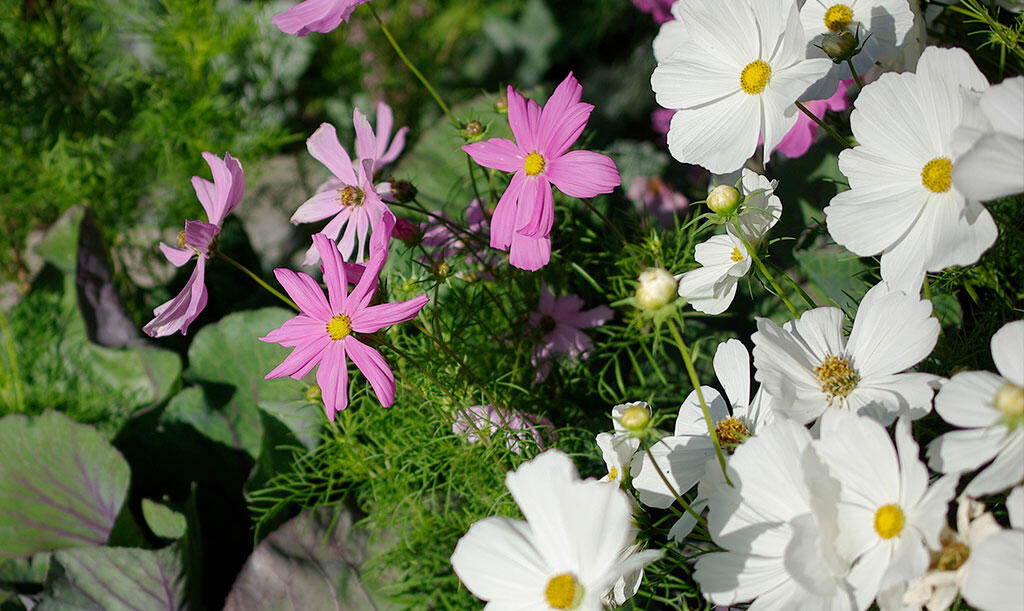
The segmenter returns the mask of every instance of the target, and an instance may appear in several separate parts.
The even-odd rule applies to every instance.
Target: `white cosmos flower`
[[[918,62],[917,73],[886,73],[862,90],[851,117],[852,132],[859,145],[839,154],[839,168],[849,181],[850,189],[835,196],[824,210],[829,233],[836,242],[862,257],[881,253],[881,275],[884,282],[911,293],[919,293],[925,273],[973,263],[996,241],[997,229],[992,217],[979,202],[967,198],[952,184],[951,173],[959,161],[953,146],[953,134],[970,107],[971,90],[983,91],[989,84],[964,50],[928,47]]]
[[[834,550],[839,486],[829,475],[814,449],[808,429],[790,420],[778,419],[738,448],[730,459],[727,469],[732,486],[721,483],[709,496],[708,528],[714,542],[726,551],[701,555],[696,563],[694,576],[706,598],[722,606],[753,600],[752,609],[840,610],[856,608],[851,590],[845,580],[849,566]]]
[[[826,73],[832,64],[829,59],[805,59],[805,40],[795,0],[680,0],[673,6],[674,24],[660,35],[656,48],[658,63],[651,80],[658,104],[675,111],[668,135],[669,152],[680,162],[698,164],[715,173],[726,173],[740,168],[756,150],[759,134],[764,136],[762,161],[768,161],[768,154],[795,123],[797,110],[793,102],[813,83]]]
[[[720,314],[728,308],[734,298],[739,280],[745,276],[751,267],[751,257],[733,225],[726,225],[727,234],[714,236],[695,247],[695,260],[703,266],[678,276],[678,294],[688,300],[695,310],[709,314]],[[738,222],[744,238],[755,248],[770,228],[781,218],[782,210],[781,200],[774,193],[778,181],[771,180],[748,169],[743,168],[740,195],[747,198],[738,214]]]
[[[580,480],[570,457],[556,450],[549,450],[506,475],[506,484],[525,518],[526,522],[502,517],[489,517],[475,523],[459,541],[451,558],[453,569],[470,592],[488,602],[487,609],[563,609],[600,610],[605,596],[619,579],[661,556],[661,551],[636,551],[632,546],[635,536],[629,498],[621,489],[593,480]]]
[[[863,75],[878,60],[893,58],[904,41],[914,22],[914,16],[907,0],[803,0],[800,17],[807,41],[807,57],[828,57],[819,47],[825,34],[847,31],[858,36],[863,49],[851,60],[858,75]],[[844,62],[840,64],[834,64],[826,76],[820,80],[805,94],[804,99],[812,100],[829,98],[837,90],[840,80],[851,77],[850,67]]]
[[[958,477],[946,475],[930,486],[927,468],[918,458],[918,447],[911,436],[909,420],[901,418],[896,425],[895,448],[885,429],[875,421],[849,412],[831,410],[823,415],[820,424],[820,439],[813,443],[830,472],[840,483],[837,547],[841,556],[855,562],[847,579],[853,587],[860,608],[865,608],[880,591],[915,579],[926,571],[930,561],[928,547],[939,548],[939,537],[946,519],[947,506],[954,496]]]
[[[997,493],[1020,483],[1024,477],[1024,319],[1004,325],[990,340],[993,360],[1000,375],[984,371],[970,371],[958,373],[940,390],[935,402],[936,411],[947,422],[962,429],[946,433],[930,444],[927,452],[930,468],[943,473],[963,473],[975,470],[990,462],[967,486],[965,493],[974,497]]]
[[[941,548],[931,550],[931,562],[928,572],[910,584],[903,596],[902,602],[914,608],[926,607],[930,611],[941,611],[949,608],[963,588],[971,570],[973,554],[972,550],[991,535],[1000,532],[1000,528],[991,513],[983,511],[985,505],[962,495],[958,500],[956,519],[957,531],[944,527],[940,540]]]
[[[756,377],[775,400],[773,406],[776,411],[802,423],[809,423],[825,412],[840,409],[868,415],[887,425],[899,416],[918,418],[931,411],[932,385],[940,379],[932,374],[904,371],[926,358],[935,345],[940,331],[939,321],[932,316],[932,302],[890,288],[882,282],[868,291],[861,302],[848,339],[843,336],[844,313],[836,307],[821,307],[804,312],[799,319],[785,323],[781,328],[767,318],[757,318],[758,331],[752,336]]]
[[[952,172],[953,185],[968,198],[987,201],[1024,192],[1024,84],[1024,76],[1018,76],[991,87],[982,94],[978,104],[973,111],[976,115],[971,122],[975,126],[962,126],[954,134],[956,148],[963,152]]]
[[[633,475],[632,485],[638,492],[641,503],[650,507],[667,508],[675,501],[675,494],[668,489],[655,468],[655,463],[674,488],[674,492],[682,495],[689,491],[705,474],[706,469],[720,469],[697,393],[692,391],[680,407],[673,435],[662,439],[651,446],[651,455],[641,451],[634,456],[631,471]],[[730,453],[772,419],[771,398],[760,389],[750,400],[750,356],[740,340],[731,339],[718,345],[713,362],[714,370],[725,392],[724,396],[711,387],[702,386],[701,390],[708,407],[717,435],[724,450]],[[681,541],[695,524],[693,516],[688,513],[682,516],[670,533],[677,541]]]
[[[596,443],[600,450],[607,469],[607,474],[601,481],[613,482],[619,486],[628,475],[630,462],[636,452],[639,443],[637,439],[630,437],[616,439],[611,433],[602,432],[597,435]]]
[[[982,611],[1001,611],[1024,608],[1024,487],[1016,487],[1006,500],[1011,528],[986,539],[971,549],[972,569],[963,588],[964,599],[972,606]]]

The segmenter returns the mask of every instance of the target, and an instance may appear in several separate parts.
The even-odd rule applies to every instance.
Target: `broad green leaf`
[[[185,517],[180,513],[160,503],[143,498],[141,505],[143,516],[147,525],[157,536],[170,539],[178,539],[184,534],[187,526]]]
[[[42,584],[45,580],[50,563],[52,552],[41,552],[28,557],[14,558],[6,558],[0,557],[0,586],[7,584]]]
[[[263,429],[258,409],[243,399],[219,401],[199,385],[184,389],[172,398],[160,419],[161,423],[179,423],[189,425],[208,439],[245,452],[255,459],[260,452]],[[236,391],[226,390],[223,395]]]
[[[177,548],[173,546],[156,551],[131,548],[94,547],[60,551],[54,554],[53,564],[46,588],[36,610],[96,609],[105,611],[147,609],[181,609],[185,607],[185,595],[180,558]]]
[[[107,541],[127,492],[130,476],[129,466],[119,453],[92,427],[79,424],[57,412],[48,412],[36,418],[14,415],[0,419],[0,556],[23,556],[42,551],[87,545],[101,545]]]
[[[868,268],[857,256],[843,249],[833,248],[810,251],[794,251],[793,255],[810,280],[818,290],[820,305],[837,305],[847,312],[854,312],[861,298],[869,287],[864,278]]]
[[[948,294],[934,294],[931,298],[933,306],[933,312],[940,322],[943,327],[951,327],[960,325],[963,317],[962,309],[956,297]]]
[[[85,213],[84,206],[74,206],[66,211],[50,228],[45,236],[36,248],[36,252],[47,262],[56,267],[65,273],[74,274],[78,261],[78,255],[80,226]]]

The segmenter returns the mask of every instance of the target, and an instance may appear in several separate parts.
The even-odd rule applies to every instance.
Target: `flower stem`
[[[614,223],[613,223],[588,200],[590,199],[580,198],[583,203],[600,218],[605,225],[615,234],[616,234],[624,245],[628,245],[628,241],[616,226]]]
[[[843,146],[847,148],[852,148],[853,146],[850,142],[816,116],[802,103],[796,100],[795,104],[797,108],[810,118],[822,129],[828,133],[838,142]]]
[[[697,395],[705,420],[706,425],[725,479],[727,483],[731,484],[726,471],[726,460],[711,417],[710,412],[702,392],[699,380],[692,361],[689,350],[683,340],[674,320],[669,318],[666,322],[671,334],[682,357],[692,385]]]
[[[773,276],[761,260],[757,255],[755,250],[747,239],[743,233],[738,221],[733,221],[733,225],[748,254],[758,267],[762,274],[768,281],[772,288],[790,311],[794,318],[799,318],[800,313],[785,295],[781,288]]]
[[[864,84],[854,67],[852,63],[852,59],[848,58],[845,60],[849,67],[854,80],[857,85],[859,89],[863,89],[865,85]]]
[[[7,355],[7,365],[4,377],[10,376],[12,383],[14,397],[13,410],[16,413],[24,412],[25,408],[22,390],[21,376],[18,364],[17,354],[14,347],[12,334],[2,310],[0,308],[0,331],[2,334]]]
[[[499,405],[479,378],[473,372],[465,362],[445,343],[440,339],[431,333],[417,320],[412,321],[414,326],[428,337],[450,357],[459,367],[459,375],[463,374],[470,378],[473,382],[484,394],[489,403],[493,406]]]
[[[677,502],[685,511],[689,513],[701,524],[706,528],[707,526],[706,522],[700,514],[693,509],[691,505],[687,503],[675,489],[669,481],[667,477],[658,465],[648,443],[644,439],[643,444],[645,452],[655,470],[668,490],[675,498]]]
[[[783,270],[773,263],[769,262],[768,264],[787,281],[811,309],[818,308],[817,304],[801,286],[797,283]]]
[[[432,85],[411,61],[407,56],[380,17],[372,3],[368,3],[367,6],[380,27],[382,32],[401,59],[425,87],[454,126],[459,127],[461,126],[460,122],[456,119],[449,108]]]
[[[217,252],[216,255],[246,274],[262,287],[282,301],[297,311],[301,311],[299,307],[289,298],[272,287],[257,275],[235,260],[222,252]]]

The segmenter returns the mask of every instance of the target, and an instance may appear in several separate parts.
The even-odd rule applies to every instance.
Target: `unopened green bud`
[[[638,284],[635,294],[636,305],[645,310],[656,310],[667,304],[677,296],[678,282],[665,268],[646,268],[638,277]]]
[[[447,262],[443,261],[439,261],[434,263],[431,267],[431,271],[434,276],[441,279],[447,278],[451,273],[451,267]]]
[[[391,182],[392,193],[396,202],[401,203],[406,203],[415,199],[418,192],[415,186],[410,182],[406,180],[399,180]]]
[[[304,395],[305,399],[311,402],[316,402],[321,400],[322,396],[321,388],[317,384],[313,384],[304,390]]]
[[[820,48],[835,62],[843,62],[853,57],[858,51],[858,42],[856,36],[847,30],[843,30],[836,33],[829,32],[823,36]]]
[[[508,110],[508,101],[507,96],[503,95],[494,101],[494,110],[499,113],[506,114]]]
[[[647,404],[643,402],[637,402],[625,408],[620,419],[620,424],[629,431],[633,433],[638,433],[644,431],[650,423],[651,417],[651,413]]]
[[[722,215],[727,215],[735,212],[740,202],[740,193],[736,188],[730,185],[718,185],[708,195],[706,202],[708,206],[712,211]]]
[[[484,131],[484,126],[478,121],[473,120],[464,125],[464,129],[467,135],[471,137],[475,137],[481,135]]]

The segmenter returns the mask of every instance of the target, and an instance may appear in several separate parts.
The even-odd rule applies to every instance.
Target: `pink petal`
[[[492,168],[507,172],[515,172],[522,169],[525,157],[515,143],[510,140],[502,138],[493,138],[488,140],[465,145],[461,148],[471,156],[475,162],[484,167]]]
[[[511,241],[509,262],[515,267],[528,271],[535,271],[543,267],[550,261],[551,249],[551,242],[549,237],[533,238],[514,233]]]
[[[613,318],[615,312],[606,306],[599,306],[592,309],[580,312],[569,316],[564,319],[565,323],[581,329],[584,328],[591,328],[600,326]]]
[[[308,375],[317,364],[321,364],[325,351],[333,342],[323,328],[321,333],[316,336],[308,336],[304,342],[299,343],[281,363],[265,376],[265,379],[273,379],[287,376],[299,380]],[[271,342],[266,338],[258,338],[262,341]]]
[[[337,191],[332,189],[316,193],[301,205],[295,212],[290,219],[291,224],[296,224],[320,221],[326,218],[342,211],[344,207],[339,204]]]
[[[207,293],[204,282],[205,276],[205,258],[199,258],[192,274],[179,294],[167,302],[154,309],[155,318],[143,327],[144,332],[153,337],[160,337],[172,334],[180,330],[184,336],[187,332],[187,328],[204,308],[207,301]]]
[[[522,193],[519,198],[515,222],[515,232],[528,237],[537,238],[549,235],[553,224],[553,196],[550,185],[543,175],[531,177],[526,177]]]
[[[208,217],[211,218],[211,212],[216,211],[216,202],[217,196],[215,184],[198,176],[192,176],[191,181],[194,188],[196,195]]]
[[[286,292],[299,307],[301,312],[324,323],[332,317],[333,313],[318,283],[308,274],[293,271],[286,268],[276,268],[273,273]]]
[[[396,133],[387,150],[380,156],[379,161],[382,166],[395,160],[400,154],[404,148],[406,136],[409,130],[409,127],[402,126]]]
[[[370,383],[378,399],[383,407],[390,407],[394,402],[396,387],[393,372],[383,356],[376,350],[350,336],[344,339],[349,356]]]
[[[366,309],[353,313],[351,317],[352,330],[359,333],[374,333],[385,327],[413,319],[430,299],[427,295],[422,295],[406,301],[394,303],[386,303],[367,307]]]
[[[205,255],[214,239],[220,232],[220,227],[214,224],[193,220],[187,220],[185,223],[185,235],[184,239],[185,245],[200,252]]]
[[[593,105],[580,103],[582,88],[571,72],[556,89],[543,108],[538,131],[542,152],[546,158],[556,158],[568,150],[579,137],[588,122]]]
[[[346,339],[337,341],[330,341],[324,352],[323,357],[316,375],[317,383],[320,386],[326,414],[329,420],[333,421],[336,413],[347,408],[348,402],[348,374],[346,358],[346,345],[350,339]]]
[[[203,186],[207,193],[207,202],[200,197],[210,223],[218,226],[222,225],[224,219],[238,204],[244,192],[244,173],[239,162],[226,153],[223,160],[208,151],[201,154],[209,166],[213,177],[214,197],[210,198],[208,184]],[[198,197],[200,189],[196,184],[198,177],[193,177],[193,183]]]
[[[327,223],[320,233],[332,240],[336,240],[344,223],[350,218],[351,209],[346,207]],[[313,265],[320,261],[320,256],[314,243],[308,249],[302,265],[307,266]]]
[[[544,170],[544,176],[562,192],[573,197],[588,198],[605,193],[609,193],[622,182],[613,160],[608,156],[590,151],[576,150],[567,153],[556,159],[550,159]]]
[[[187,263],[196,254],[193,250],[184,248],[173,247],[160,242],[159,246],[166,258],[176,267],[180,267]]]
[[[354,185],[358,183],[349,155],[341,145],[338,139],[335,127],[327,123],[323,123],[307,140],[307,148],[311,155],[329,169],[343,183],[347,185]]]
[[[277,15],[272,19],[272,23],[285,33],[303,36],[313,32],[327,33],[337,28],[343,20],[347,21],[355,6],[368,0],[306,0],[284,12]]]
[[[537,149],[537,143],[534,134],[534,124],[530,124],[530,113],[528,109],[527,100],[509,85],[507,89],[508,113],[509,124],[520,150],[531,151]]]
[[[544,280],[542,280],[541,291],[540,291],[538,311],[550,315],[554,313],[555,303],[555,297]]]
[[[326,323],[321,319],[316,319],[304,314],[301,314],[288,320],[280,327],[271,331],[265,336],[258,339],[270,343],[275,343],[289,347],[294,347],[304,343],[308,343],[324,335],[326,331]]]
[[[323,264],[323,278],[327,288],[331,312],[335,314],[345,312],[347,300],[347,283],[346,272],[336,243],[322,234],[314,234],[313,240]]]
[[[515,228],[515,222],[518,203],[526,181],[525,170],[516,172],[499,200],[494,212],[491,223],[490,246],[501,249],[507,249],[512,241]]]
[[[357,154],[360,160],[376,160],[378,144],[377,139],[365,115],[356,107],[353,111],[353,121],[356,132],[356,142]]]

